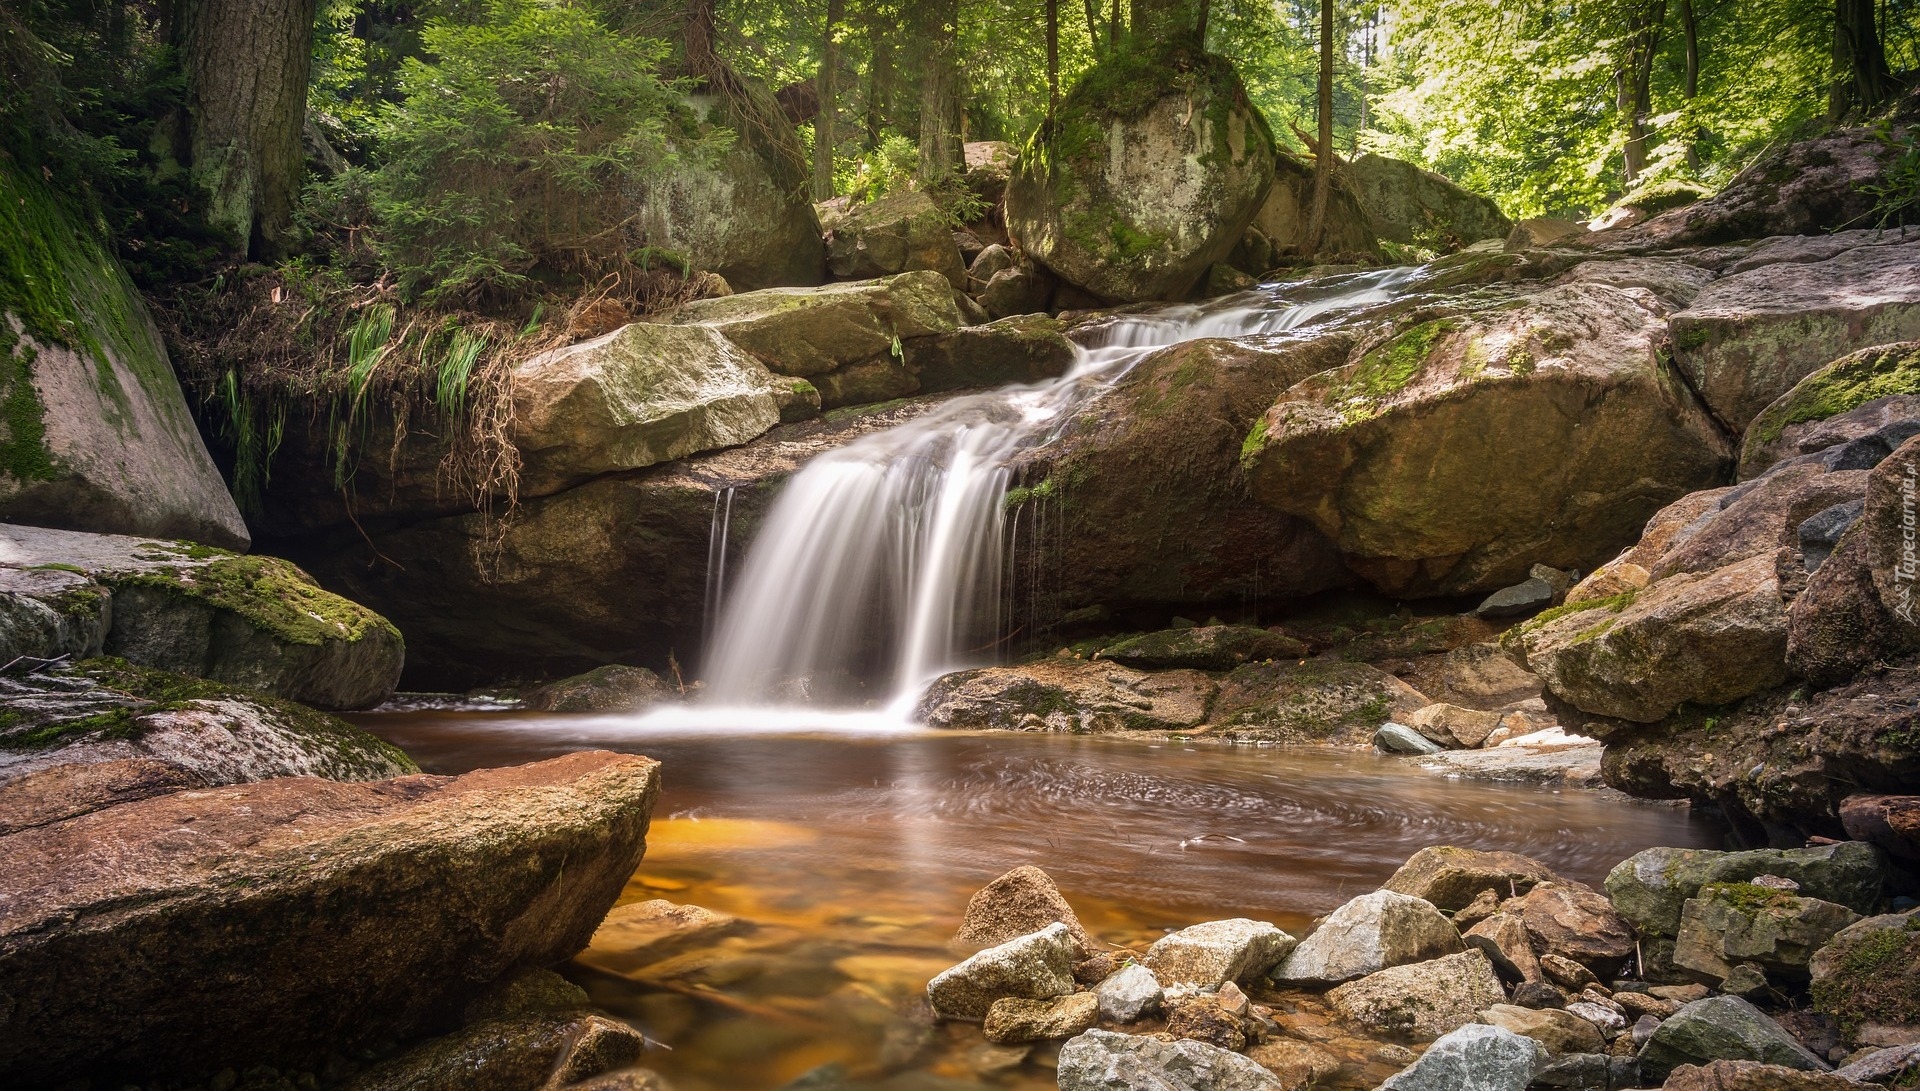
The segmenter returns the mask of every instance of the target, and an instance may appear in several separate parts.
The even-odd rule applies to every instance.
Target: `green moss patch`
[[[1768,408],[1749,426],[1748,442],[1772,443],[1791,425],[1829,419],[1871,401],[1890,396],[1920,394],[1920,341],[1867,349],[1837,360],[1802,380],[1781,399]]]
[[[1812,994],[1815,1008],[1836,1018],[1847,1031],[1866,1023],[1920,1026],[1920,914],[1909,913],[1905,926],[1877,929],[1846,941],[1833,972],[1813,984]]]
[[[292,644],[319,645],[331,640],[357,641],[375,629],[384,629],[397,635],[391,624],[377,613],[318,587],[303,571],[284,559],[230,554],[207,563],[104,576],[111,585],[148,587],[186,596],[239,615],[258,628]]]

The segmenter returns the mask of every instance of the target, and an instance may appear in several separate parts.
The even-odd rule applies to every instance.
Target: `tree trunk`
[[[1306,251],[1318,253],[1323,244],[1329,204],[1333,161],[1333,104],[1332,100],[1333,72],[1334,0],[1320,0],[1319,65],[1317,96],[1318,104],[1318,132],[1310,218],[1304,239]]]
[[[1877,24],[1874,0],[1835,0],[1834,70],[1829,112],[1830,120],[1839,121],[1856,107],[1862,114],[1869,113],[1892,97],[1894,87]]]
[[[1107,45],[1110,52],[1118,47],[1121,35],[1122,24],[1120,0],[1111,0],[1109,11]]]
[[[1103,41],[1100,29],[1101,21],[1098,0],[1084,0],[1085,18],[1090,39],[1091,49],[1096,61],[1103,55]]]
[[[682,33],[683,48],[690,74],[705,78],[715,78],[725,72],[725,67],[718,56],[714,44],[716,21],[715,8],[716,0],[687,0],[685,21]]]
[[[176,14],[177,43],[186,79],[186,108],[192,177],[208,197],[207,220],[226,231],[249,256],[268,256],[277,252],[290,230],[303,169],[301,137],[304,126],[317,0],[183,0]]]
[[[1047,119],[1051,120],[1057,112],[1059,101],[1059,23],[1058,0],[1046,0],[1046,34],[1048,101]]]
[[[818,111],[814,124],[815,145],[813,181],[813,193],[815,201],[826,201],[834,195],[833,174],[837,111],[836,81],[838,65],[838,46],[835,38],[842,15],[843,0],[829,0],[826,15],[821,64],[818,76]]]
[[[1143,44],[1153,46],[1198,45],[1197,37],[1204,18],[1205,0],[1130,0],[1130,33],[1133,39]]]
[[[879,18],[870,15],[867,26],[871,60],[870,65],[866,111],[865,135],[866,147],[871,150],[879,145],[891,109],[895,74],[892,38],[886,31]]]
[[[1691,117],[1698,91],[1699,53],[1697,26],[1692,0],[1678,0],[1684,46],[1684,68],[1682,93],[1686,115],[1685,127],[1682,136],[1686,146],[1686,157],[1689,168],[1697,170],[1700,164],[1699,149],[1700,129]]]
[[[964,160],[961,131],[961,104],[958,84],[957,57],[958,0],[923,0],[927,54],[923,71],[919,135],[920,172],[923,179],[936,180],[956,173],[963,168]]]
[[[1630,188],[1645,171],[1647,144],[1646,122],[1651,110],[1651,73],[1661,27],[1665,22],[1666,0],[1655,0],[1639,13],[1620,86],[1619,103],[1627,119],[1627,135],[1623,150],[1623,180]]]

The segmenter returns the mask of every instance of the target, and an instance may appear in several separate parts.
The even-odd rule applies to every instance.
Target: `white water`
[[[1052,439],[1080,407],[1109,389],[1150,353],[1178,342],[1207,337],[1246,337],[1295,329],[1336,312],[1387,301],[1416,271],[1397,269],[1351,277],[1335,291],[1307,301],[1289,300],[1300,285],[1276,285],[1214,301],[1109,320],[1094,347],[1078,349],[1071,369],[1059,379],[961,397],[907,423],[820,455],[798,472],[779,495],[736,573],[726,559],[732,497],[715,496],[715,542],[709,552],[709,616],[720,610],[706,656],[704,708],[666,710],[647,719],[680,723],[817,730],[901,727],[923,687],[938,675],[976,663],[1000,640],[1008,464],[1016,452]]]

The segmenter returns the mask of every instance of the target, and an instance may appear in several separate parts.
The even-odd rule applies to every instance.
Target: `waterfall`
[[[1195,338],[1249,336],[1298,328],[1328,314],[1386,301],[1415,271],[1396,268],[1313,285],[1275,285],[1198,305],[1180,305],[1106,320],[1063,377],[956,398],[914,420],[818,456],[797,472],[777,497],[732,580],[727,575],[726,540],[732,497],[715,499],[716,545],[710,547],[709,588],[720,614],[704,661],[708,702],[725,706],[910,704],[933,676],[963,666],[1001,637],[1009,460],[1016,452],[1055,438],[1081,407],[1121,380],[1138,362],[1160,348]]]

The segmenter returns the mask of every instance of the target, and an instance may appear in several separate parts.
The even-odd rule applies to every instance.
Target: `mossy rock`
[[[1920,396],[1920,341],[1909,341],[1867,348],[1835,360],[1802,379],[1758,414],[1744,433],[1738,462],[1742,479],[1757,476],[1773,463],[1798,451],[1795,441],[1813,425],[1846,414],[1872,402],[1907,396]]]
[[[1366,664],[1325,658],[1305,660],[1252,663],[1236,668],[1223,681],[1209,718],[1210,734],[1281,741],[1356,743],[1367,741],[1383,723],[1432,703],[1425,696],[1386,672]]]
[[[1810,962],[1814,1008],[1836,1018],[1851,1038],[1872,1025],[1909,1034],[1920,1027],[1920,910],[1902,914],[1871,917],[1839,932]]]
[[[523,700],[527,708],[555,712],[595,712],[636,711],[657,702],[670,699],[672,691],[653,671],[643,668],[616,664],[600,667],[582,674],[547,683],[526,693]]]
[[[1190,668],[1225,672],[1246,663],[1278,659],[1297,659],[1307,654],[1307,645],[1283,634],[1252,626],[1211,625],[1190,628],[1165,630],[1127,638],[1104,646],[1098,653],[1098,657],[1142,669]]]

